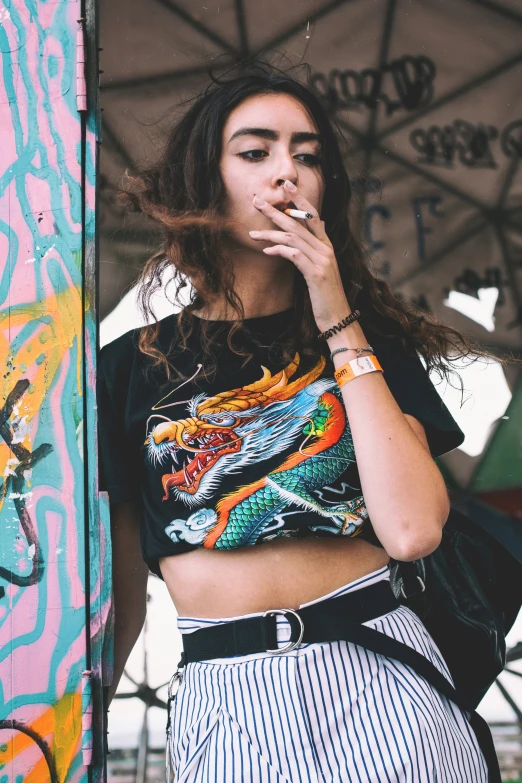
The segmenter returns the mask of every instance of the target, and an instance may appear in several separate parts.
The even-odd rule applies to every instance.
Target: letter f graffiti
[[[433,229],[429,226],[423,223],[423,207],[427,205],[428,211],[428,215],[432,217],[441,217],[445,215],[444,210],[437,209],[443,200],[442,196],[421,196],[413,199],[414,214],[416,223],[417,235],[418,257],[420,261],[426,261],[426,249],[425,236],[432,233]]]

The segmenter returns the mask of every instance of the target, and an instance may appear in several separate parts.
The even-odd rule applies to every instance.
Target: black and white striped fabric
[[[176,783],[308,783],[343,781],[366,783],[488,783],[487,767],[465,714],[405,665],[383,657],[347,642],[305,644],[280,656],[266,653],[187,664],[173,708],[168,750],[168,776]],[[420,620],[404,606],[365,624],[418,650],[451,679],[439,651]],[[362,588],[390,577],[386,566],[304,606]],[[239,617],[214,619],[178,617],[178,626],[182,634]],[[279,646],[290,639],[290,627],[284,616],[277,616]]]

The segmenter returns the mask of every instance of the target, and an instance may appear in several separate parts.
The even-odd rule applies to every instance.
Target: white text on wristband
[[[356,377],[370,372],[381,371],[382,373],[382,368],[375,356],[371,355],[357,358],[352,360],[346,364],[341,366],[334,374],[335,379],[340,387],[352,380]]]

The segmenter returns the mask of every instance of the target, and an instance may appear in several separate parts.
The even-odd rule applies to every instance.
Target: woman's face
[[[235,222],[234,237],[240,245],[259,251],[270,243],[261,243],[249,237],[248,230],[276,228],[275,224],[253,205],[253,198],[257,195],[270,204],[283,209],[288,206],[290,195],[285,189],[283,183],[287,178],[297,185],[301,193],[320,213],[324,192],[324,180],[320,164],[321,148],[316,127],[304,106],[295,98],[286,94],[271,94],[251,96],[232,111],[223,130],[222,150],[220,169],[226,192],[224,214]]]

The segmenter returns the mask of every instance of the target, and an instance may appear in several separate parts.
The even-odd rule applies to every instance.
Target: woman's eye
[[[259,149],[255,150],[251,150],[239,153],[237,154],[244,159],[253,162],[265,159],[263,158],[269,154],[264,150]],[[314,166],[320,165],[321,159],[317,156],[310,153],[301,153],[295,156],[298,159],[303,159],[300,161],[307,165]]]
[[[308,165],[319,165],[321,161],[319,157],[313,154],[307,153],[302,153],[297,156],[303,158],[307,159],[302,161]]]
[[[263,155],[267,155],[266,151],[258,149],[259,150],[252,150],[239,153],[239,156],[245,159],[250,161],[254,161],[261,160]],[[248,157],[253,156],[255,157]]]

